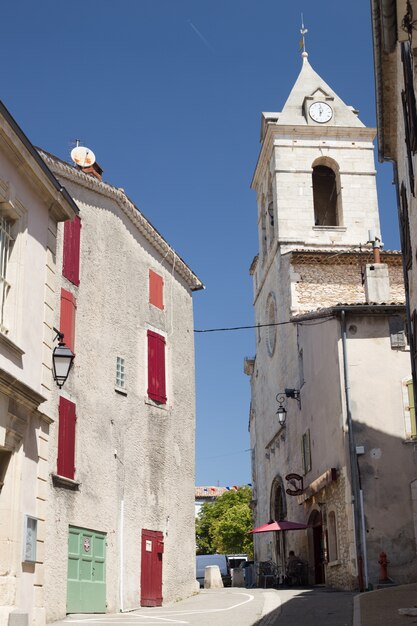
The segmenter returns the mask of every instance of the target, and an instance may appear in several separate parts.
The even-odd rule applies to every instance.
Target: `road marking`
[[[189,624],[189,622],[176,619],[176,617],[191,615],[218,613],[223,612],[230,611],[253,601],[255,597],[251,594],[245,593],[232,593],[219,592],[207,594],[208,595],[245,596],[244,600],[225,608],[221,608],[201,610],[189,610],[167,611],[167,609],[163,609],[157,614],[150,616],[150,610],[155,611],[156,607],[146,610],[140,609],[143,614],[135,613],[123,614],[123,617],[115,616],[111,616],[93,617],[81,619],[67,619],[62,621],[69,624],[86,623],[95,623],[99,622],[107,624],[132,624],[132,619],[138,620],[137,624],[141,626],[148,624],[157,624],[159,619],[160,623],[185,624]],[[143,622],[146,619],[156,620],[151,622]],[[126,618],[131,621],[126,622]],[[171,618],[163,616],[172,616]]]

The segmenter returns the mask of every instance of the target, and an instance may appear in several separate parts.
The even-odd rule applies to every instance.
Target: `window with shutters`
[[[415,405],[413,383],[412,378],[411,380],[406,381],[407,395],[407,406],[409,413],[409,420],[410,421],[406,420],[406,427],[407,435],[412,438],[417,438],[416,414]]]
[[[310,435],[310,431],[309,429],[302,435],[302,458],[304,474],[307,474],[311,469],[311,458]]]
[[[8,267],[10,254],[13,245],[12,228],[12,222],[6,217],[0,214],[0,331],[3,333],[7,333],[8,329],[6,325],[5,318],[6,301],[8,297],[10,288],[10,284],[8,280]]]
[[[75,324],[76,298],[72,293],[62,288],[61,291],[60,325],[60,330],[64,335],[64,343],[75,353]]]
[[[416,102],[413,81],[412,53],[410,43],[407,41],[401,43],[401,58],[403,66],[404,88],[401,94],[402,100],[405,134],[405,140],[407,151],[408,168],[411,192],[415,195],[414,186],[415,181],[414,177],[413,156],[417,150],[417,119]]]
[[[158,274],[150,269],[149,272],[149,303],[162,310],[164,309],[163,292],[163,286],[164,284],[163,277]]]
[[[80,282],[79,276],[80,266],[80,243],[81,221],[77,215],[72,221],[67,220],[64,224],[63,253],[63,268],[62,270],[63,276],[75,285],[78,286]]]
[[[68,478],[73,480],[75,473],[75,443],[76,421],[76,405],[64,397],[60,397],[59,402],[58,448],[57,475]]]
[[[389,317],[389,327],[390,335],[391,349],[404,350],[407,346],[407,341],[405,329],[405,321],[400,315]]]
[[[328,560],[331,564],[338,560],[338,550],[337,531],[337,527],[336,516],[335,511],[331,510],[328,514],[327,518],[327,522],[328,551]]]
[[[166,341],[163,336],[153,331],[147,330],[148,346],[148,397],[159,404],[166,404],[167,400],[166,393],[165,349]]]
[[[412,250],[410,233],[409,226],[409,218],[408,205],[407,192],[404,183],[401,183],[400,196],[401,199],[400,206],[401,225],[400,223],[401,245],[405,264],[407,271],[412,267]]]

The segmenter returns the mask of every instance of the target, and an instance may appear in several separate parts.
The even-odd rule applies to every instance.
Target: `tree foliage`
[[[241,487],[236,490],[229,491],[218,497],[215,501],[203,504],[196,522],[196,534],[197,554],[210,554],[217,553],[230,554],[245,553],[253,557],[253,538],[249,531],[253,528],[252,515],[250,504],[252,493],[250,487]]]

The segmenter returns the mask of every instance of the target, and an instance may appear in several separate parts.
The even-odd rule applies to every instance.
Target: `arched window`
[[[276,325],[276,304],[274,295],[270,292],[267,302],[267,322],[269,325],[267,328],[267,347],[269,355],[273,356],[275,350],[277,329]]]
[[[330,511],[328,515],[328,549],[329,553],[328,558],[329,562],[337,561],[338,557],[337,532],[336,520],[336,516],[334,511]]]
[[[312,180],[313,186],[314,217],[316,226],[336,226],[340,225],[339,221],[338,200],[338,181],[334,170],[326,165],[320,164],[313,167]]]

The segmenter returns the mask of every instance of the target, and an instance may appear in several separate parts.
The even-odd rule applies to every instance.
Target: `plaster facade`
[[[49,524],[47,528],[45,558],[47,568],[45,580],[47,621],[62,619],[67,611],[68,532],[70,526],[99,532],[105,535],[105,612],[133,610],[141,605],[141,533],[143,529],[162,533],[164,548],[162,559],[162,592],[164,603],[190,595],[195,591],[194,472],[195,398],[192,292],[203,287],[202,283],[130,201],[123,192],[47,154],[43,154],[45,161],[67,188],[79,207],[81,220],[80,273],[79,287],[62,276],[60,285],[76,297],[75,358],[73,370],[60,394],[76,405],[75,477],[73,481],[57,478],[58,418],[51,429],[48,482],[47,487]],[[157,331],[166,340],[166,404],[159,404],[148,397],[147,330]],[[153,307],[149,300],[149,273],[151,269],[163,278],[164,308]],[[124,358],[124,389],[116,388],[116,357]],[[62,268],[63,231],[58,230],[57,265]],[[55,294],[56,306],[59,299],[59,288]],[[53,399],[58,407],[58,392]]]
[[[399,222],[406,294],[406,301],[410,327],[409,331],[412,348],[412,368],[414,383],[414,393],[417,397],[417,280],[416,263],[417,221],[416,181],[417,125],[416,90],[416,50],[417,42],[413,16],[417,14],[417,2],[413,0],[386,0],[379,2],[372,0],[371,4],[376,92],[379,161],[392,161],[397,195],[397,210]]]
[[[0,394],[0,625],[11,626],[25,622],[31,626],[42,626],[45,622],[44,595],[44,543],[45,539],[47,463],[50,425],[52,421],[48,401],[52,381],[51,368],[52,319],[54,314],[54,304],[50,296],[53,288],[55,272],[55,237],[57,222],[74,217],[77,208],[42,160],[4,106],[0,102],[0,183],[1,269]]]
[[[347,107],[312,69],[304,52],[301,73],[281,113],[263,113],[260,154],[252,183],[258,198],[259,255],[252,262],[255,320],[261,327],[257,329],[256,356],[245,361],[245,372],[250,375],[251,389],[250,432],[251,438],[254,523],[257,527],[272,519],[284,519],[309,524],[306,531],[292,531],[276,537],[263,533],[255,536],[255,560],[274,560],[283,568],[288,549],[293,549],[308,563],[307,581],[346,590],[377,584],[379,551],[388,552],[396,581],[414,581],[417,573],[413,560],[417,546],[410,484],[415,474],[414,446],[409,444],[409,409],[404,394],[404,382],[410,379],[409,350],[404,333],[405,308],[400,255],[395,252],[382,253],[380,260],[373,260],[368,238],[376,248],[380,237],[372,143],[375,132],[363,126],[352,107]],[[317,225],[323,200],[314,185],[317,162],[325,176],[332,170],[334,202],[334,223]],[[309,114],[310,103],[318,100],[332,105],[332,118],[325,123],[314,123]],[[279,404],[287,410],[285,426],[280,426],[276,414]],[[384,294],[384,301],[366,302],[369,294]],[[402,340],[395,342],[393,318]],[[401,471],[393,472],[397,458],[401,457]]]

